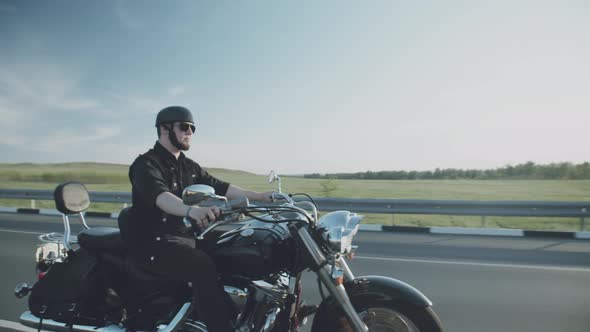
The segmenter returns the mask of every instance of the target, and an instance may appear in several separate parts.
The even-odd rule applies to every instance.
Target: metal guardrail
[[[53,190],[23,189],[0,189],[0,199],[19,199],[42,200],[54,200]],[[90,198],[92,202],[131,204],[131,193],[125,192],[90,192]]]
[[[363,213],[392,214],[452,215],[475,216],[482,216],[482,227],[485,227],[485,216],[544,217],[559,217],[580,218],[580,230],[585,229],[585,219],[590,217],[590,202],[525,201],[478,201],[456,200],[416,200],[394,199],[363,199],[314,197],[321,211],[348,210]],[[0,199],[53,200],[53,191],[49,190],[17,189],[0,189]],[[131,192],[90,192],[90,199],[94,202],[131,204]]]

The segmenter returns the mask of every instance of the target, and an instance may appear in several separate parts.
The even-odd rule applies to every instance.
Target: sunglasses
[[[190,123],[178,123],[178,126],[180,130],[185,132],[190,128],[193,134],[196,130],[196,126]]]

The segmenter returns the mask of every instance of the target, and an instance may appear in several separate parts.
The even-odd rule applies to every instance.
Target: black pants
[[[231,331],[230,318],[230,308],[227,295],[218,281],[218,275],[216,267],[211,258],[204,251],[195,249],[193,238],[174,236],[165,236],[160,242],[146,263],[141,264],[145,269],[164,278],[172,281],[191,282],[195,303],[195,309],[199,318],[205,322],[210,332],[222,332]]]

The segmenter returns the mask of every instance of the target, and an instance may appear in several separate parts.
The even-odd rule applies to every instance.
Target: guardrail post
[[[581,217],[580,220],[580,231],[584,231],[585,229],[585,217]]]
[[[485,228],[486,226],[486,221],[485,216],[481,216],[481,228]]]
[[[36,207],[36,203],[34,199],[31,199],[31,209],[35,209]]]

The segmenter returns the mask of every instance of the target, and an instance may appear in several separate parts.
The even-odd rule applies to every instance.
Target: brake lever
[[[221,214],[217,219],[220,221],[215,221],[211,223],[199,233],[196,237],[197,240],[204,240],[204,236],[209,232],[215,228],[219,226],[230,224],[235,222],[238,221],[238,218],[231,218],[227,220],[220,220],[226,217],[228,217],[228,218],[233,214],[240,214],[237,212],[235,213],[231,213]]]
[[[285,201],[291,203],[292,203],[292,200],[289,195],[281,192],[275,192],[273,191],[271,195],[272,204],[273,203],[278,203],[281,201]]]
[[[216,219],[220,220],[227,216],[237,213],[242,209],[249,207],[250,205],[249,201],[247,197],[243,197],[235,200],[225,202],[225,207],[220,207],[220,215]],[[203,240],[205,235],[213,229],[221,225],[231,224],[235,221],[231,219],[226,221],[217,221],[210,224],[195,238],[198,240]]]

